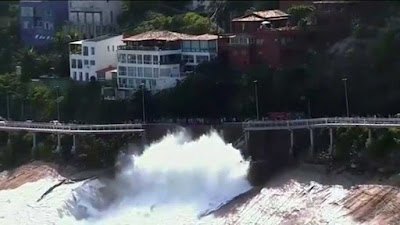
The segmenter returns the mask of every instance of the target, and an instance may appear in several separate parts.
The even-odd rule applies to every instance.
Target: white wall
[[[127,55],[129,54],[138,55],[142,55],[142,62],[140,65],[136,60],[136,63],[129,63],[126,59],[126,63],[118,62],[118,69],[121,67],[125,67],[127,71],[126,75],[121,75],[120,70],[118,73],[118,83],[119,89],[126,90],[134,90],[140,88],[140,84],[144,81],[147,89],[154,90],[159,90],[175,86],[177,79],[180,79],[180,64],[172,64],[166,65],[154,64],[153,60],[153,56],[158,56],[158,62],[160,62],[160,56],[162,55],[181,54],[181,50],[152,51],[136,50],[118,50],[118,54],[123,54]],[[138,76],[140,69],[151,69],[151,76],[144,76],[144,70],[142,76]],[[144,64],[144,55],[151,55],[151,60],[150,64]],[[131,77],[128,73],[128,69],[129,67],[135,70],[136,75]],[[171,72],[166,76],[162,76],[161,70],[167,70]],[[125,86],[122,84],[121,79],[126,79],[127,82]],[[155,71],[158,71],[156,75]],[[172,73],[173,77],[170,76]]]
[[[117,46],[125,44],[122,41],[122,35],[118,36],[113,37],[100,41],[96,41],[98,42],[87,40],[83,41],[82,46],[82,55],[70,55],[70,75],[71,79],[74,79],[74,72],[78,73],[77,74],[77,80],[81,81],[90,81],[90,77],[95,77],[97,81],[97,76],[96,71],[106,68],[110,66],[117,67]],[[72,59],[82,60],[83,68],[81,69],[76,68],[72,68]],[[84,47],[88,47],[88,56],[83,55],[84,51]],[[79,75],[81,71],[84,79],[80,80]],[[92,54],[92,46],[95,50],[95,55]],[[84,64],[85,60],[87,60],[89,64],[87,65]],[[95,61],[95,65],[91,65],[91,61]],[[86,74],[88,74],[88,79],[86,79]],[[112,51],[113,47],[114,45],[114,51]],[[107,50],[110,49],[110,51]]]

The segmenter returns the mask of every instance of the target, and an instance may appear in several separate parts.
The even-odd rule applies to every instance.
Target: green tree
[[[306,22],[307,17],[316,9],[312,6],[308,5],[299,5],[297,6],[293,6],[287,10],[290,15],[290,20],[293,24],[297,24],[300,26],[304,26]]]
[[[56,104],[56,99],[55,95],[54,90],[52,90],[48,87],[44,85],[37,85],[39,86],[34,86],[30,91],[28,96],[32,104],[35,108],[35,120],[42,121],[47,121],[51,120],[53,115],[54,115]]]

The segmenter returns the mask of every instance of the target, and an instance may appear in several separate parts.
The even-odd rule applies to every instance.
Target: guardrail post
[[[76,154],[76,135],[74,135],[72,136],[73,140],[73,141],[71,149],[71,153],[75,158]]]
[[[331,128],[329,128],[330,141],[329,152],[330,156],[333,152],[333,129]]]
[[[37,146],[36,133],[32,133],[32,142],[31,157],[34,159],[36,156],[37,150]]]

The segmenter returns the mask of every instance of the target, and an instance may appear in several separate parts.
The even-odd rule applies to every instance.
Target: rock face
[[[0,190],[7,189],[13,189],[17,188],[25,183],[34,182],[44,178],[53,177],[60,177],[60,172],[63,173],[60,169],[61,167],[51,163],[47,163],[36,161],[31,163],[23,165],[13,170],[9,171],[3,171],[0,176]],[[64,168],[65,173],[67,169]]]
[[[265,186],[257,188],[250,192],[235,199],[231,202],[218,210],[214,214],[220,222],[215,224],[399,224],[400,218],[400,189],[395,186],[377,184],[367,184],[372,181],[365,178],[343,174],[339,175],[335,174],[328,176],[324,173],[322,168],[302,166],[293,170],[278,174],[270,179]],[[388,179],[388,183],[393,179]]]

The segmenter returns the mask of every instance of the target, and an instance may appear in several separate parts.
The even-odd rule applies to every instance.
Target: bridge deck
[[[23,131],[41,133],[54,133],[77,134],[97,134],[126,133],[130,133],[143,132],[144,130],[142,124],[119,124],[97,125],[88,125],[66,124],[60,124],[42,123],[20,122],[12,122],[8,121],[6,122],[0,123],[0,131]]]
[[[400,127],[400,118],[319,118],[315,119],[290,120],[274,121],[251,121],[243,123],[243,129],[246,131],[269,130],[292,130],[297,129],[318,128],[341,127],[358,127],[385,128]]]

